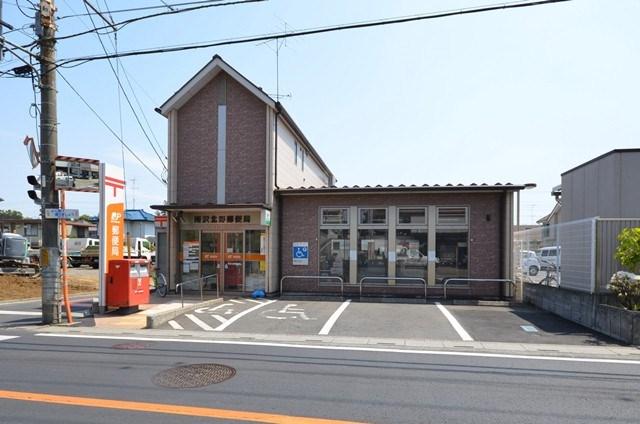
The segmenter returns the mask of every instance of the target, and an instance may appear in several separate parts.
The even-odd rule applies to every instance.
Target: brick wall
[[[266,107],[264,103],[226,74],[221,72],[178,110],[177,183],[177,203],[182,204],[205,203],[216,203],[217,181],[217,113],[218,105],[226,101],[227,107],[226,180],[226,203],[261,203],[265,201],[266,177]]]
[[[503,195],[499,193],[482,193],[470,194],[395,194],[283,196],[283,224],[281,246],[281,275],[318,275],[318,255],[319,208],[335,206],[412,206],[416,205],[455,206],[468,206],[470,211],[469,240],[469,278],[501,278],[501,243],[502,209]],[[293,266],[290,256],[291,246],[294,241],[307,241],[309,245],[309,266]]]

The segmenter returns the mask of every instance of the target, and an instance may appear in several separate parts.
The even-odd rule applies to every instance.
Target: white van
[[[538,257],[540,261],[542,269],[545,269],[551,267],[558,267],[559,263],[561,250],[560,246],[554,246],[550,247],[544,247],[538,250]]]

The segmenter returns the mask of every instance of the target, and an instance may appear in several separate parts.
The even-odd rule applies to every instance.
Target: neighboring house
[[[28,218],[22,219],[16,219],[0,218],[0,232],[8,232],[21,235],[27,238],[33,248],[39,248],[40,246],[42,235],[42,231],[41,220]]]
[[[157,110],[168,119],[168,145],[169,158],[167,203],[151,207],[166,212],[166,227],[158,225],[158,262],[160,271],[167,275],[172,289],[180,282],[215,275],[221,292],[249,292],[260,287],[270,293],[279,291],[281,278],[287,275],[341,277],[346,289],[356,290],[362,277],[411,278],[415,279],[415,296],[425,291],[422,280],[436,293],[442,290],[441,282],[447,278],[511,278],[514,197],[525,185],[502,184],[365,186],[336,187],[335,177],[284,107],[220,58],[215,57]],[[316,288],[315,280],[288,281],[288,287],[301,291]],[[485,295],[500,296],[500,285],[485,286]],[[360,158],[344,158],[356,164]]]
[[[132,238],[145,238],[148,236],[155,235],[154,215],[145,211],[142,209],[127,209],[125,212],[125,232]]]

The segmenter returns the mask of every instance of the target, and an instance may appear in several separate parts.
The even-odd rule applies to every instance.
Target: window
[[[387,221],[387,210],[382,208],[378,209],[368,208],[360,208],[359,211],[359,223],[362,225],[386,225]]]
[[[348,208],[321,208],[321,225],[349,225],[349,212]]]
[[[396,276],[402,277],[427,278],[427,267],[428,263],[427,246],[427,232],[426,228],[416,228],[412,229],[396,229]]]
[[[398,208],[398,224],[403,225],[426,224],[426,213],[425,208]]]
[[[349,230],[345,229],[321,229],[319,236],[319,265],[320,275],[325,276],[337,276],[343,278],[343,281],[349,281]]]
[[[438,207],[437,225],[441,226],[454,225],[467,225],[467,208],[463,207]]]
[[[386,229],[362,229],[358,231],[358,255],[357,259],[358,267],[358,280],[366,276],[370,277],[375,276],[387,277],[388,273],[388,233]]]
[[[438,229],[436,232],[436,280],[441,283],[443,279],[450,278],[464,278],[468,277],[468,229]]]
[[[298,159],[298,144],[297,142],[293,144],[295,144],[294,157],[294,164],[297,165]]]
[[[304,172],[305,156],[305,151],[303,150],[301,150],[301,167]]]

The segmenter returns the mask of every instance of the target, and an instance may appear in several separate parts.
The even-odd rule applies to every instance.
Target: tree
[[[630,271],[635,273],[640,272],[640,227],[635,228],[626,228],[619,233],[618,238],[619,244],[615,254],[616,258],[620,263],[622,265]]]
[[[7,209],[8,210],[1,210],[0,208],[0,219],[23,219],[23,214],[19,211]]]
[[[76,221],[91,221],[92,217],[90,215],[84,214],[78,217]]]

